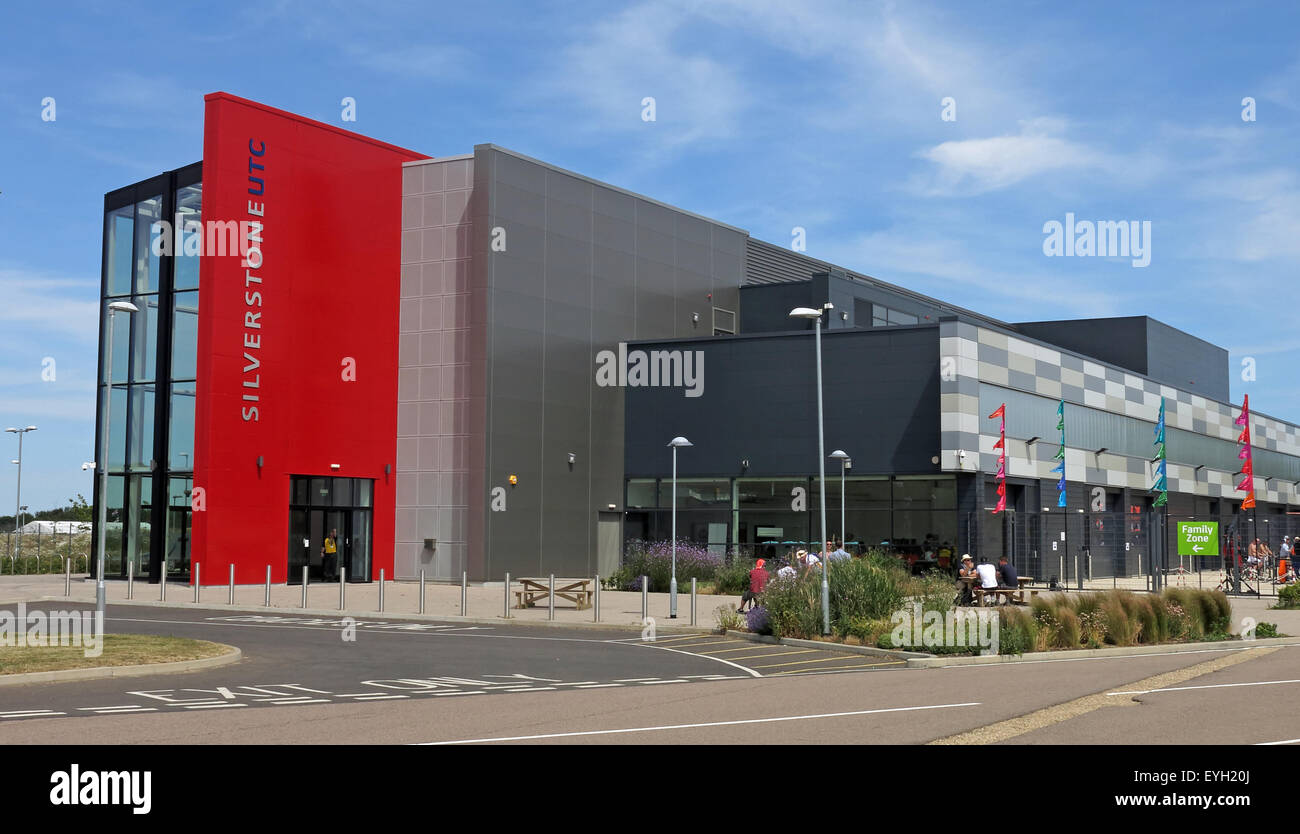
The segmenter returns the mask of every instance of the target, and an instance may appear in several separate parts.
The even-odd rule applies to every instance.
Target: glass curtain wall
[[[188,257],[181,237],[169,251],[165,235],[176,218],[199,220],[201,164],[197,164],[106,194],[102,268],[99,361],[95,457],[108,473],[105,542],[105,576],[125,576],[129,565],[137,577],[157,579],[162,571],[187,577],[189,568],[188,492],[192,487],[193,419],[197,325],[198,249],[191,244]],[[139,308],[137,313],[114,313],[110,333],[108,303],[127,301]],[[95,493],[96,521],[102,492],[97,480]],[[105,406],[111,403],[110,425],[105,426]],[[100,461],[105,436],[108,446],[106,461]],[[112,360],[106,360],[111,339]]]

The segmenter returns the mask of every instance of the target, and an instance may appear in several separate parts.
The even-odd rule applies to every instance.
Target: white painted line
[[[1295,739],[1260,743],[1256,746],[1272,746],[1281,745],[1300,744],[1300,738]]]
[[[689,682],[684,679],[673,679],[671,680],[662,680],[646,681],[641,685],[649,685],[668,684],[685,682]]]
[[[385,695],[379,694],[377,695],[370,695],[358,698],[357,700],[363,700],[367,701],[374,700],[405,699],[410,697],[407,695]]]
[[[222,704],[206,704],[185,706],[186,709],[207,709],[226,708],[245,707],[249,704],[237,703],[224,703]]]
[[[103,715],[121,714],[156,711],[156,708],[148,707],[142,707],[138,708],[130,709],[104,710],[97,711],[96,714]]]
[[[597,681],[582,681],[578,682],[556,683],[556,687],[563,686],[580,686],[592,684],[597,683]]]
[[[658,646],[653,643],[642,643],[641,645],[659,650],[684,654],[690,656],[697,657],[725,664],[741,670],[756,678],[762,677],[761,673],[732,661],[706,654],[700,654],[663,646]]]
[[[768,723],[843,717],[976,706],[980,702],[969,702],[924,706],[876,709],[833,713],[814,714],[687,724],[649,726],[644,727],[542,734],[522,736],[468,739],[418,743],[423,746],[434,746],[575,737],[645,732]]]
[[[27,715],[37,713],[50,713],[53,711],[46,709],[29,709],[23,710],[6,711],[0,712],[0,717],[4,717],[10,715]]]
[[[1129,691],[1122,691],[1106,693],[1108,697],[1115,695],[1131,695],[1193,690],[1221,688],[1229,688],[1283,684],[1291,684],[1300,683],[1300,679],[1284,680],[1251,682],[1175,687],[1151,690]]]
[[[123,705],[99,707],[83,708],[78,708],[83,711],[104,710],[123,709],[136,708],[141,705]]]
[[[332,703],[327,699],[308,699],[310,700],[292,701],[271,701],[266,703],[272,703],[276,705],[296,705],[305,704]]]
[[[1008,665],[1059,663],[1094,661],[1102,661],[1120,659],[1137,659],[1178,655],[1188,655],[1208,653],[1221,653],[1247,651],[1258,646],[1245,645],[1239,647],[1184,651],[1157,652],[1141,654],[1067,658],[1032,660],[1007,661],[999,663],[985,664],[968,664],[949,666],[929,667],[949,670],[997,668]],[[1283,649],[1297,647],[1290,645],[1271,647]]]
[[[607,683],[603,684],[592,684],[579,686],[576,688],[597,688],[620,687],[624,685],[620,683]]]
[[[44,710],[40,711],[18,712],[0,714],[0,719],[22,718],[35,717],[50,717],[64,715],[67,713]]]
[[[617,679],[613,679],[617,682],[622,683],[642,682],[659,680],[661,678],[655,677],[649,677],[647,678]]]
[[[517,688],[501,690],[498,691],[511,692],[525,692],[548,691],[555,691],[555,687],[535,687],[533,688]]]

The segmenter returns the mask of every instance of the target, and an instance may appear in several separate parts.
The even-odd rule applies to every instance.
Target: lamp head
[[[131,302],[119,301],[109,303],[108,308],[111,311],[119,311],[129,313],[134,313],[139,311],[139,308]]]
[[[688,439],[682,436],[677,436],[672,439],[668,445],[671,447],[689,447],[693,445]]]
[[[810,320],[820,319],[822,314],[821,310],[804,307],[800,307],[792,310],[789,314],[789,318],[796,318]]]

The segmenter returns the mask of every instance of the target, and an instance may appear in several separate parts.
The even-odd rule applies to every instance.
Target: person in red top
[[[743,612],[747,603],[752,608],[758,595],[763,592],[770,576],[764,568],[765,560],[758,558],[755,568],[749,572],[749,587],[742,595],[742,600],[738,610]]]

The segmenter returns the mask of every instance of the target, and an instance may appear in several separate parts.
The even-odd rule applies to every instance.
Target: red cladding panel
[[[270,564],[274,583],[287,580],[289,475],[373,478],[373,572],[393,576],[395,475],[384,470],[395,462],[399,326],[401,163],[424,156],[223,93],[206,96],[202,220],[262,223],[249,252],[219,255],[206,248],[201,263],[195,457],[195,511],[193,517],[193,562],[201,565],[204,584],[225,584],[232,562],[237,583],[261,583]]]

